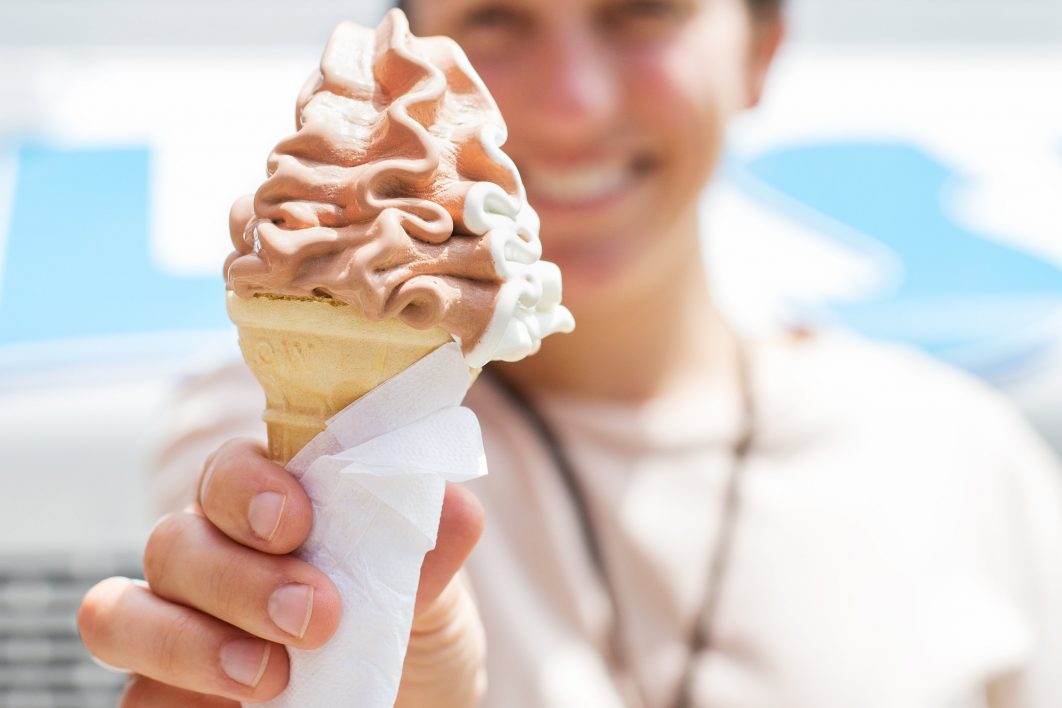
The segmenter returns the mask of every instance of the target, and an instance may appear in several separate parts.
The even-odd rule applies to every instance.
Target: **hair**
[[[787,0],[745,0],[753,16],[762,19],[773,19],[779,16]],[[409,0],[395,0],[394,6],[408,13]]]
[[[761,18],[777,18],[781,13],[786,3],[786,0],[745,0],[753,16]]]

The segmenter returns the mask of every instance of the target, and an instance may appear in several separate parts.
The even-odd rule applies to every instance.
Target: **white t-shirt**
[[[752,347],[752,376],[757,415],[754,447],[742,471],[740,511],[712,630],[713,647],[695,660],[693,706],[719,708],[1058,708],[1062,703],[1062,475],[1054,458],[1005,401],[982,385],[908,350],[872,345],[847,336],[825,335],[806,340],[764,343]],[[626,705],[669,706],[687,658],[685,643],[703,600],[725,484],[741,417],[736,390],[694,389],[639,405],[552,398],[536,402],[564,443],[586,496],[622,617],[629,672],[611,670],[606,662],[611,606],[591,563],[571,501],[540,440],[509,401],[486,378],[475,385],[466,402],[481,419],[491,475],[470,484],[487,509],[487,532],[467,565],[488,640],[488,708],[607,708]],[[215,411],[212,435],[203,435],[189,414],[184,434],[167,450],[164,469],[180,488],[211,448],[231,431],[254,429],[262,396],[248,374],[228,372],[184,401],[202,415]]]

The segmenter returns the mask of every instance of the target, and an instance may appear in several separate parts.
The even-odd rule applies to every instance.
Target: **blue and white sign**
[[[744,302],[767,309],[775,319],[822,320],[839,323],[873,337],[910,343],[999,383],[1052,361],[1062,343],[1062,95],[1042,91],[1062,74],[1062,57],[999,50],[989,55],[890,53],[884,55],[802,50],[783,58],[780,75],[764,107],[736,129],[725,175],[709,200],[710,242],[725,262],[717,267],[726,300],[740,317]],[[764,302],[762,289],[773,290],[769,307]]]
[[[721,301],[737,318],[762,323],[827,320],[878,338],[908,342],[999,383],[1044,367],[1062,368],[1062,213],[1062,98],[1042,89],[1062,74],[1062,55],[929,56],[894,52],[880,55],[804,49],[783,56],[766,104],[736,127],[720,181],[707,198],[709,250]],[[8,373],[76,359],[106,341],[116,362],[131,353],[184,355],[173,333],[229,332],[223,304],[220,264],[228,250],[227,209],[234,198],[257,187],[269,148],[291,129],[292,100],[316,57],[309,49],[271,58],[101,54],[88,61],[72,55],[34,67],[35,100],[27,100],[0,146],[0,359]]]

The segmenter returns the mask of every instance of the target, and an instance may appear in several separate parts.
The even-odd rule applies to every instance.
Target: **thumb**
[[[427,553],[422,566],[417,596],[415,613],[419,614],[431,606],[463,565],[481,536],[484,528],[484,509],[473,493],[456,484],[448,483],[446,487],[436,545],[434,549]]]

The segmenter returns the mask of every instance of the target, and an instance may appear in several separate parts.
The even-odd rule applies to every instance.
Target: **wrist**
[[[396,708],[429,705],[440,708],[469,708],[478,705],[486,689],[485,657],[486,653],[485,634],[471,593],[459,573],[429,607],[418,613],[414,619]]]

